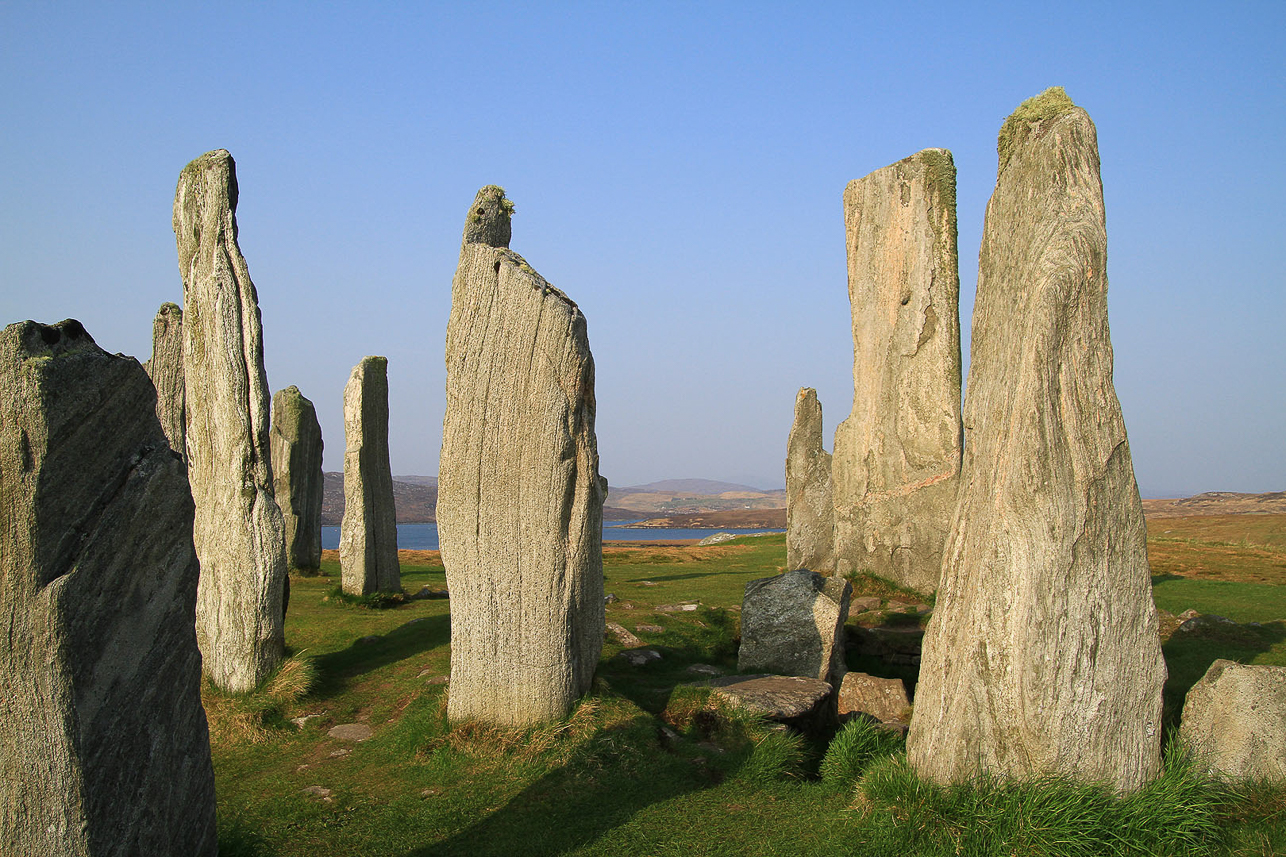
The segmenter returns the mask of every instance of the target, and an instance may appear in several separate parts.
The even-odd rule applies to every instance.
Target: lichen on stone
[[[1060,85],[1047,89],[1038,95],[1023,101],[1004,122],[998,136],[997,150],[999,159],[999,170],[1003,171],[1017,145],[1036,123],[1042,123],[1071,111],[1076,106]]]

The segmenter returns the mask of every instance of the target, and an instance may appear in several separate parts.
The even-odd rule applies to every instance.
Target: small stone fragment
[[[680,604],[673,604],[659,605],[653,608],[656,612],[663,612],[667,613],[680,612],[695,612],[699,607],[699,603],[682,603]]]
[[[629,631],[620,624],[609,621],[606,625],[607,630],[615,637],[620,644],[628,648],[634,648],[643,646],[643,641]]]
[[[851,604],[851,611],[854,613],[861,613],[880,609],[882,602],[881,598],[870,596],[866,596],[852,599]]]
[[[401,592],[400,569],[397,551],[396,521],[388,443],[388,403],[387,358],[369,355],[354,367],[344,391],[344,407],[346,448],[344,463],[345,504],[341,527],[340,552],[343,591],[352,595]]]
[[[766,671],[787,675],[805,676],[837,684],[844,674],[844,624],[848,615],[851,584],[839,577],[825,577],[805,568],[773,577],[754,580],[747,584],[742,605],[742,638],[738,656],[738,669],[743,672]]]
[[[725,532],[719,532],[702,539],[698,542],[698,546],[707,546],[730,541],[738,537],[733,534]]]
[[[312,785],[302,789],[302,792],[321,799],[326,802],[332,802],[333,790],[317,785]]]
[[[725,670],[713,665],[705,664],[691,664],[685,671],[689,674],[708,677],[718,677],[725,674]]]
[[[909,712],[910,703],[903,681],[899,679],[885,679],[858,672],[849,672],[843,678],[837,697],[837,711],[841,718],[851,714],[866,713],[883,722],[903,721]]]
[[[636,631],[642,633],[655,633],[657,634],[664,633],[665,628],[661,626],[653,624],[637,624],[635,628]]]
[[[1180,733],[1205,771],[1212,775],[1238,779],[1286,781],[1286,667],[1266,665],[1244,665],[1220,658],[1212,664],[1205,675],[1188,691],[1183,708]]]
[[[338,724],[328,731],[329,736],[338,740],[361,742],[373,738],[373,729],[367,724],[363,723]]]
[[[655,650],[651,649],[633,649],[620,652],[620,657],[633,666],[642,666],[648,663],[662,659],[661,654]]]

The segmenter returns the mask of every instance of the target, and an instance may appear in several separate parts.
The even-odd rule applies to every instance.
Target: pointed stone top
[[[496,185],[488,185],[479,190],[467,214],[463,238],[463,243],[468,244],[479,243],[498,248],[508,248],[511,237],[511,218],[515,210],[513,202],[505,197],[504,189]]]
[[[235,212],[238,200],[238,190],[235,162],[228,150],[216,149],[203,155],[187,164],[180,173],[173,206],[172,226],[176,235],[181,272],[187,272],[200,244],[202,227],[214,229],[223,226],[224,213],[232,215],[228,238],[236,240]]]
[[[1003,171],[1016,147],[1031,133],[1039,130],[1053,120],[1078,108],[1062,88],[1056,86],[1024,101],[1005,121],[999,133],[997,147],[999,159],[999,170]]]
[[[176,304],[172,302],[165,302],[159,307],[157,315],[159,316],[170,315],[176,315],[181,318],[182,316],[182,309]]]

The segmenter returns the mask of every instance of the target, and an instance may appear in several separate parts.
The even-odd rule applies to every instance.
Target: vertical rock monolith
[[[322,464],[324,447],[320,427],[313,403],[292,385],[275,393],[272,400],[272,421],[270,435],[271,458],[273,469],[275,498],[282,512],[288,568],[311,574],[319,573],[321,557],[321,517],[324,483]]]
[[[814,388],[801,388],[796,398],[793,423],[789,437],[785,470],[787,509],[787,566],[788,570],[805,569],[826,573],[834,569],[833,542],[832,455],[823,448],[822,409]]]
[[[851,414],[837,428],[834,446],[835,563],[838,573],[868,572],[928,594],[937,588],[942,552],[956,498],[961,456],[961,364],[959,326],[955,170],[950,151],[930,148],[850,183],[843,194],[854,351],[854,399]]]
[[[182,310],[175,303],[165,302],[159,309],[153,321],[153,355],[144,365],[157,391],[157,416],[172,448],[182,456],[186,456],[185,443],[185,388],[183,355]]]
[[[184,361],[189,479],[195,504],[194,540],[201,568],[197,607],[197,633],[205,671],[220,688],[238,693],[255,688],[272,672],[283,656],[283,599],[287,573],[282,515],[275,500],[270,458],[269,392],[263,358],[262,332],[257,294],[238,246],[235,212],[238,194],[234,160],[226,150],[214,150],[189,163],[180,174],[173,209],[173,223],[184,290]]]
[[[1032,778],[1053,775],[1108,785],[1121,793],[1137,789],[1159,772],[1162,690],[1167,671],[1161,655],[1148,566],[1143,515],[1121,411],[1114,389],[1106,299],[1106,229],[1095,126],[1085,111],[1071,103],[1060,87],[1025,102],[1005,123],[1000,133],[998,178],[986,215],[973,320],[971,361],[964,411],[965,442],[960,494],[947,544],[934,616],[927,629],[908,743],[908,758],[920,775],[939,782],[960,782],[984,772],[1003,777]]]
[[[0,852],[9,857],[60,855],[214,855],[217,851],[214,781],[206,721],[200,698],[200,656],[193,627],[198,571],[192,538],[193,507],[182,457],[171,449],[157,418],[154,387],[135,359],[104,353],[76,320],[48,326],[26,321],[0,331],[0,544],[0,728]]]
[[[499,187],[483,187],[468,211],[446,338],[447,400],[440,465],[437,516],[442,555],[450,588],[452,645],[450,718],[520,725],[561,718],[589,687],[601,650],[605,626],[600,522],[607,484],[599,475],[595,432],[594,368],[584,318],[577,305],[509,249],[511,204]]]
[[[345,507],[341,525],[340,552],[343,591],[353,595],[367,595],[377,592],[396,593],[401,591],[394,500],[388,442],[389,409],[388,404],[387,359],[381,356],[367,356],[354,367],[344,391],[344,410],[346,445],[344,464]]]

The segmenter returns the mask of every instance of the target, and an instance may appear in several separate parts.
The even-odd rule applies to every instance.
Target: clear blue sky
[[[817,387],[830,433],[852,404],[852,379],[841,194],[847,182],[928,146],[952,149],[958,167],[962,322],[967,342],[984,208],[995,181],[995,134],[1014,106],[1051,85],[1062,85],[1098,124],[1108,216],[1110,299],[1117,384],[1143,496],[1286,489],[1286,50],[1286,3],[1158,4],[779,3],[385,4],[98,4],[1,2],[0,19],[0,321],[80,319],[103,347],[147,359],[155,309],[183,297],[169,217],[179,169],[202,152],[224,146],[238,161],[240,242],[259,292],[271,389],[295,384],[318,405],[331,469],[342,468],[342,390],[351,367],[367,353],[389,357],[393,472],[435,474],[444,404],[443,339],[464,214],[478,186],[501,183],[517,205],[512,247],[584,308],[596,365],[601,470],[615,486],[684,476],[779,487],[796,389]]]

